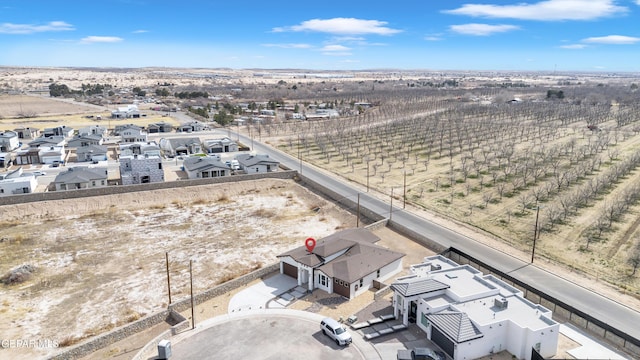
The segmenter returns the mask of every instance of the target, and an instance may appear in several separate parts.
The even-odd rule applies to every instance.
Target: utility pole
[[[393,202],[393,188],[392,186],[391,191],[390,204],[389,217],[389,221],[393,220],[392,219]]]
[[[366,182],[367,188],[367,192],[369,192],[369,161],[367,161],[367,175]]]
[[[533,245],[531,259],[531,263],[535,262],[534,261],[535,251],[536,243],[538,235],[538,225],[539,213],[540,207],[538,206],[537,205],[536,216],[534,231]]]
[[[300,174],[302,174],[302,165],[301,150],[301,146],[300,137],[298,134],[298,157],[300,165]]]
[[[404,172],[403,193],[403,209],[406,209],[406,169]]]
[[[356,228],[360,227],[359,226],[360,212],[360,193],[358,193],[357,196],[357,215]]]
[[[169,263],[168,252],[165,253],[166,257],[166,265],[167,281],[168,291],[169,305],[172,303],[171,296],[170,277],[169,268]]]
[[[190,278],[190,289],[191,305],[192,325],[192,329],[195,329],[195,317],[194,306],[193,287],[193,281],[192,268],[192,264],[193,260],[190,260],[189,266]]]

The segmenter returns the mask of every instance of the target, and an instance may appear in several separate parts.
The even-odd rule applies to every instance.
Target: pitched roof
[[[278,161],[273,160],[266,155],[256,155],[246,154],[242,154],[235,157],[242,166],[252,166],[260,164],[278,164]]]
[[[391,286],[392,290],[396,291],[406,297],[442,290],[449,288],[450,286],[434,279],[418,277],[412,278],[393,283]]]
[[[102,154],[106,154],[108,152],[108,148],[107,146],[90,144],[90,145],[78,147],[76,151],[77,154],[91,152]]]
[[[212,157],[208,157],[197,156],[193,157],[188,157],[184,160],[183,165],[187,171],[200,171],[208,169],[214,169],[218,168],[226,170],[230,170],[230,167],[219,160]]]
[[[321,270],[329,276],[334,277],[351,282],[355,281],[404,256],[405,255],[373,244],[381,239],[368,230],[363,228],[355,229],[347,229],[333,234],[317,241],[312,253],[309,253],[304,245],[281,254],[277,257],[291,257],[297,262]],[[342,252],[345,253],[326,263],[325,259]]]
[[[55,179],[53,183],[69,183],[86,182],[94,180],[100,180],[107,179],[107,168],[97,168],[77,167],[74,168],[69,168],[68,171],[58,174]]]
[[[195,144],[200,145],[201,143],[200,139],[196,137],[197,138],[175,138],[167,139],[170,144],[172,149],[176,149],[182,146],[192,145]]]
[[[428,320],[448,337],[458,343],[460,343],[483,337],[482,333],[471,321],[466,313],[462,312],[448,310],[444,310],[440,312],[426,315]]]
[[[329,277],[336,278],[352,283],[405,256],[406,255],[369,243],[355,243],[346,253],[327,263],[317,268],[329,276]]]

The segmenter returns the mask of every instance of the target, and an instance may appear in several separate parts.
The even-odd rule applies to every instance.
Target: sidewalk
[[[583,333],[571,324],[566,323],[560,325],[560,333],[566,336],[582,346],[567,351],[569,354],[577,359],[598,359],[621,360],[631,360],[631,358],[610,349],[601,343],[597,342],[587,335]]]

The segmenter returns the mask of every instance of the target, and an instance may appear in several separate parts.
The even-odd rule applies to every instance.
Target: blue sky
[[[640,0],[480,0],[448,0],[342,1],[326,0],[321,2],[234,0],[227,1],[103,0],[0,0],[0,66],[170,67],[235,68],[346,70],[391,68],[395,69],[480,70],[640,71]]]

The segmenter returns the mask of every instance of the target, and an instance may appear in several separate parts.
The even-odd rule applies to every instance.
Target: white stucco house
[[[66,171],[58,174],[53,182],[55,186],[56,191],[96,188],[101,187],[107,187],[108,173],[107,168],[102,168],[76,167],[74,168],[70,168]]]
[[[32,193],[36,188],[38,183],[36,177],[31,174],[23,174],[21,167],[17,169],[6,173],[0,174],[0,197],[21,194]]]
[[[557,349],[560,324],[553,320],[551,311],[526,299],[520,290],[491,275],[485,275],[469,265],[460,265],[442,256],[426,257],[424,263],[410,267],[413,274],[398,279],[390,286],[394,293],[393,299],[394,315],[406,325],[410,322],[414,322],[425,332],[426,336],[448,354],[454,360],[476,359],[506,350],[519,359],[531,360],[533,347],[546,359],[555,355]]]
[[[142,143],[129,143],[119,144],[120,156],[139,155],[157,156],[160,157],[161,155],[161,150],[159,145],[154,141],[149,141]]]
[[[0,152],[10,152],[18,148],[20,145],[19,137],[17,132],[9,130],[5,131],[0,131]]]
[[[369,230],[362,228],[356,228],[341,231],[317,241],[316,245],[312,252],[308,251],[305,245],[278,255],[281,273],[297,279],[298,285],[306,287],[310,291],[320,289],[329,293],[335,293],[350,299],[374,287],[374,282],[383,282],[402,270],[402,259],[405,255],[374,244],[381,239]]]
[[[248,174],[263,173],[277,171],[279,164],[279,162],[268,157],[268,155],[240,154],[235,157],[239,164],[241,170]]]
[[[192,157],[187,157],[183,163],[184,170],[187,174],[189,179],[197,179],[214,177],[231,176],[231,168],[227,165],[221,162],[219,158],[207,156],[194,156]]]

